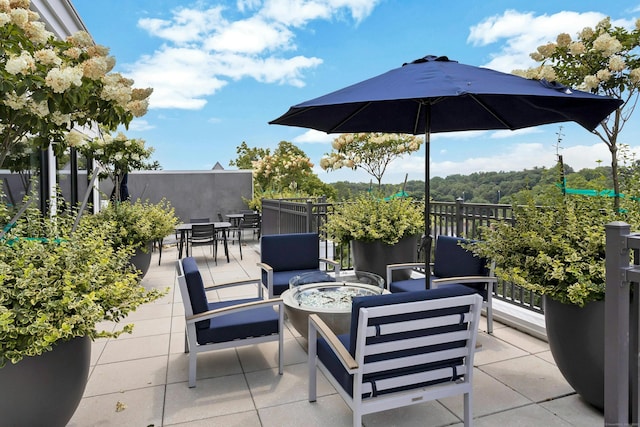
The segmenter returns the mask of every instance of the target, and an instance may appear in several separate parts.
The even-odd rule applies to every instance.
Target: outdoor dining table
[[[178,244],[179,254],[179,259],[182,259],[183,248],[187,238],[188,233],[192,230],[193,223],[184,223],[176,226],[175,230],[180,233],[180,236]],[[231,223],[224,221],[217,221],[215,222],[210,222],[194,223],[197,225],[214,225],[216,230],[224,230],[225,234],[231,227]],[[225,254],[229,263],[228,249],[225,242]]]
[[[232,227],[236,228],[239,226],[240,220],[244,217],[244,213],[233,213],[229,214],[225,214],[225,217],[232,223]]]

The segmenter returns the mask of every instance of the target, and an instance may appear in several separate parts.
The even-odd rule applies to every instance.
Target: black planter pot
[[[351,248],[353,257],[354,269],[356,272],[363,271],[374,273],[380,276],[386,281],[386,267],[388,264],[412,262],[416,262],[418,236],[410,236],[402,239],[394,245],[389,245],[379,242],[351,241]],[[411,272],[407,270],[401,270],[393,272],[393,281],[404,280],[410,277]]]
[[[141,276],[144,277],[146,274],[150,266],[152,254],[152,244],[150,241],[146,246],[144,252],[141,248],[137,248],[134,255],[131,259],[131,263],[141,272]]]
[[[91,349],[91,340],[87,337],[80,337],[54,345],[52,350],[39,356],[27,357],[16,364],[7,363],[0,371],[0,425],[16,427],[40,427],[64,427],[73,415],[83,395],[89,373]]]
[[[544,304],[546,330],[549,344],[553,357],[559,369],[566,380],[582,398],[592,405],[602,410],[604,409],[604,315],[605,305],[604,301],[593,302],[586,304],[583,308],[570,304],[564,304],[545,297]]]

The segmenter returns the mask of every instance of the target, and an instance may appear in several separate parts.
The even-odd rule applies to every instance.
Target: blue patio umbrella
[[[431,133],[474,130],[518,129],[545,124],[573,121],[591,131],[612,112],[622,104],[620,100],[575,90],[553,82],[533,80],[485,68],[461,64],[446,57],[426,56],[375,77],[291,107],[286,113],[269,123],[310,128],[330,133],[375,132],[425,134],[425,220],[429,231],[429,154]]]

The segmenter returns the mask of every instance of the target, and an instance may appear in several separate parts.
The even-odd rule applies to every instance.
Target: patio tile
[[[477,368],[475,367],[473,381],[473,417],[479,417],[485,415],[503,411],[512,408],[531,404],[531,400]],[[440,402],[458,417],[462,420],[464,407],[462,396],[455,396],[450,398],[440,399]]]
[[[97,364],[105,364],[127,360],[132,360],[164,355],[165,359],[168,352],[170,335],[165,333],[161,335],[144,336],[137,338],[129,338],[127,339],[121,338],[109,340],[105,347]]]
[[[167,332],[171,326],[171,322],[172,318],[167,316],[162,316],[154,319],[138,320],[133,321],[131,320],[127,320],[122,324],[128,323],[132,323],[134,326],[133,330],[131,334],[123,334],[118,339],[125,339],[138,338],[147,336],[167,334]]]
[[[258,411],[263,427],[299,427],[303,425],[306,427],[352,427],[352,413],[341,397],[335,394],[329,396],[319,397],[316,402],[312,403],[307,401],[305,393],[305,399],[300,401],[289,403],[258,409]]]
[[[575,426],[555,416],[550,412],[538,405],[533,404],[475,419],[475,427],[482,427],[509,426],[528,427],[564,427]]]
[[[268,342],[257,345],[241,347],[236,348],[244,373],[253,372],[278,367],[278,342]],[[306,353],[294,338],[284,339],[284,348],[283,353],[285,365],[290,365],[306,363],[307,357]]]
[[[556,366],[532,355],[521,357],[481,366],[480,369],[531,400],[535,402],[539,402],[555,398],[574,393],[574,391],[564,379]]]
[[[388,427],[392,426],[413,427],[432,427],[447,426],[460,420],[446,409],[446,408],[436,401],[432,401],[419,404],[389,410],[377,413],[366,415],[362,418],[364,427]]]
[[[111,426],[115,427],[124,426],[161,426],[164,402],[164,385],[151,387],[84,398],[67,426],[68,427]]]
[[[601,427],[604,423],[604,416],[602,412],[589,404],[577,395],[573,395],[546,402],[542,402],[540,405],[552,413],[575,426],[588,427]]]
[[[283,375],[278,375],[277,368],[253,372],[246,373],[245,376],[255,403],[256,408],[260,409],[266,407],[275,406],[297,401],[307,401],[308,397],[308,374],[307,363],[285,366]],[[322,374],[318,372],[317,385],[317,397],[335,393],[334,389]]]
[[[240,413],[221,416],[185,423],[171,424],[164,424],[164,426],[172,426],[179,427],[183,426],[196,427],[210,427],[214,426],[235,427],[261,427],[261,423],[257,411],[249,411]]]
[[[144,305],[140,307],[135,311],[129,314],[122,322],[129,323],[144,320],[155,319],[172,316],[173,308],[173,302],[169,300],[160,303],[157,300],[153,303]]]
[[[218,416],[250,411],[255,409],[249,388],[242,374],[199,380],[195,388],[189,388],[186,382],[168,384],[166,389],[164,421],[166,425],[202,420]]]
[[[518,357],[522,357],[528,354],[527,352],[495,337],[484,333],[480,333],[477,340],[482,346],[479,351],[476,352],[474,358],[474,365],[479,366]]]
[[[199,381],[204,379],[220,377],[228,375],[242,373],[242,369],[235,349],[226,349],[222,350],[212,351],[198,354],[196,377],[197,385]],[[169,357],[169,362],[167,374],[167,382],[170,383],[184,382],[188,381],[188,354],[183,352],[179,354],[171,354]]]
[[[105,394],[114,393],[160,385],[165,385],[167,376],[167,355],[164,356],[126,361],[101,365],[96,365],[89,378],[85,391],[84,396],[87,397]]]
[[[549,350],[549,344],[530,335],[525,334],[518,331],[515,329],[506,327],[504,328],[499,328],[494,331],[494,336],[499,339],[525,351],[529,353],[535,354],[547,351]]]

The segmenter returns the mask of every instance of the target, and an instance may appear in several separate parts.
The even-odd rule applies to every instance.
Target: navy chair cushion
[[[182,265],[188,292],[193,312],[195,314],[201,313],[209,310],[208,302],[202,278],[194,258],[192,257],[187,257],[182,260]],[[196,323],[197,329],[205,329],[209,327],[210,320],[205,320]]]
[[[392,282],[389,289],[391,293],[408,292],[412,292],[425,290],[425,279],[419,278],[417,279],[409,279]],[[465,286],[470,288],[483,297],[483,301],[487,299],[487,288],[485,283],[464,283],[455,285]],[[438,277],[432,276],[431,279],[438,279]],[[450,286],[453,284],[448,284],[445,286]]]
[[[391,282],[389,288],[390,292],[394,293],[405,292],[412,292],[426,290],[426,279],[422,278],[418,278],[414,279],[410,279],[402,280]]]
[[[473,252],[466,250],[458,244],[460,242],[464,243],[472,241],[456,237],[440,235],[437,238],[435,251],[433,276],[441,278],[460,276],[487,275],[486,261],[480,257],[474,256]]]
[[[317,233],[297,233],[295,234],[286,234],[262,236],[261,241],[261,261],[271,266],[276,271],[319,269],[319,237]]]
[[[354,356],[358,313],[361,307],[372,307],[384,305],[434,299],[473,294],[473,289],[460,285],[452,285],[443,288],[413,292],[406,292],[395,294],[386,294],[378,296],[358,297],[353,299],[351,326],[350,334],[341,335],[337,337]],[[349,395],[353,396],[353,377],[345,369],[327,343],[325,339],[319,338],[317,342],[317,354],[319,358],[332,375]],[[451,360],[410,367],[399,367],[391,371],[364,376],[363,382],[374,382],[381,379],[446,367],[453,367],[463,363],[459,358]],[[408,351],[400,351],[396,355],[406,356],[451,348],[457,346],[464,346],[464,341],[457,344],[450,344],[432,346],[427,349],[412,349]],[[427,386],[444,380],[433,381],[386,391],[388,393],[403,389]],[[456,313],[464,312],[464,308],[439,310],[437,314]],[[383,360],[388,357],[386,354],[367,357],[367,362],[372,361]],[[428,317],[434,313],[413,313],[406,318]],[[390,341],[399,336],[398,335],[390,337],[375,338],[376,342]],[[465,327],[463,325],[446,327],[444,328],[453,330]],[[403,334],[402,338],[408,338],[414,332]],[[370,338],[367,342],[374,342]],[[384,318],[379,320],[384,323]]]
[[[205,329],[197,329],[197,339],[199,344],[203,344],[225,342],[252,337],[257,337],[270,335],[278,333],[278,328],[279,316],[277,311],[269,306],[223,315],[210,320],[210,325]],[[213,302],[208,304],[208,309],[212,310],[240,304],[263,300],[259,298],[250,298],[229,301]]]

